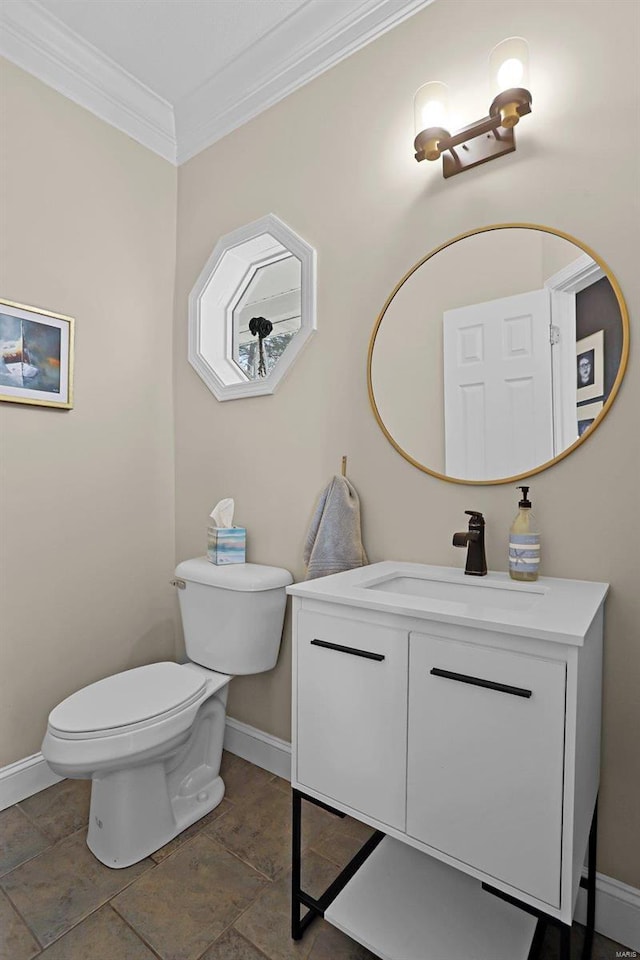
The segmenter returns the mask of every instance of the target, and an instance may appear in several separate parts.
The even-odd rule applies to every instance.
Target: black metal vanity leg
[[[571,927],[572,925],[560,924],[560,949],[559,956],[560,960],[570,960]]]
[[[302,799],[300,793],[293,788],[292,793],[292,862],[291,933],[292,939],[297,940],[302,939],[303,929],[300,919],[301,865],[301,807]]]
[[[308,796],[293,788],[292,793],[292,869],[291,892],[291,935],[293,940],[300,940],[306,930],[317,917],[324,917],[326,911],[360,867],[385,836],[382,832],[376,831],[346,865],[320,897],[313,897],[301,888],[302,827],[302,799],[322,808],[341,818],[345,817],[344,813],[336,810],[318,799]],[[301,918],[300,912],[302,907],[308,908]]]
[[[592,951],[593,938],[595,926],[596,875],[597,835],[598,803],[596,799],[588,843],[588,871],[586,887],[587,891],[587,908],[586,927],[582,953],[582,960],[590,960]]]

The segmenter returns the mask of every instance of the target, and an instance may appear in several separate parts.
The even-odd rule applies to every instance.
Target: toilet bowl
[[[93,780],[87,844],[96,857],[108,867],[122,868],[142,860],[217,806],[224,796],[224,783],[219,775],[228,689],[232,673],[258,673],[272,668],[277,660],[286,600],[284,587],[293,580],[287,570],[252,564],[216,567],[203,557],[181,563],[176,569],[187,654],[199,661],[182,664],[163,662],[135,668],[99,681],[74,693],[51,711],[41,751],[53,771],[64,777]]]

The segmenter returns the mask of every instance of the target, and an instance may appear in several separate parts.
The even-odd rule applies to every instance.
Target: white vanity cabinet
[[[566,663],[559,661],[414,633],[410,634],[407,807],[407,833],[418,840],[555,907],[560,907],[560,884]]]
[[[297,617],[297,778],[305,786],[343,803],[383,823],[404,830],[405,816],[406,750],[397,747],[407,741],[407,706],[408,638],[404,630],[303,611]]]
[[[532,917],[483,888],[483,884],[568,926],[572,921],[598,791],[599,769],[603,607],[608,585],[544,578],[533,584],[513,584],[504,573],[466,579],[462,570],[387,562],[287,588],[294,598],[292,786],[303,794],[363,821],[386,835],[324,915],[327,919],[386,960],[526,959],[536,923]],[[458,902],[452,917],[447,903]]]

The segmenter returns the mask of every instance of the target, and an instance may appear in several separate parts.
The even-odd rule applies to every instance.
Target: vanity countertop
[[[604,583],[543,577],[532,583],[511,580],[507,573],[491,571],[484,577],[467,576],[462,569],[396,561],[384,561],[325,577],[288,586],[286,592],[296,597],[327,601],[421,619],[507,633],[582,646],[586,635],[607,594],[609,585]]]

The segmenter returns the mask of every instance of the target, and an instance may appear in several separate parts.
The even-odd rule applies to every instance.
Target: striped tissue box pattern
[[[509,540],[509,569],[514,572],[525,573],[537,573],[540,561],[540,534],[517,534],[511,533]]]
[[[224,564],[245,563],[246,549],[246,528],[241,527],[223,528],[208,526],[208,539],[207,556],[210,562],[219,565]]]

